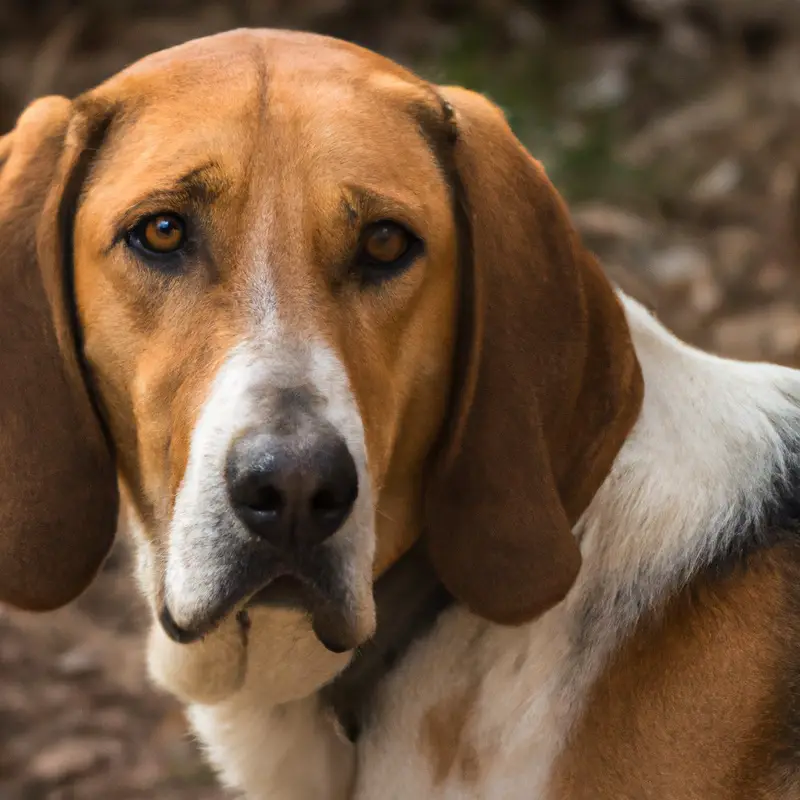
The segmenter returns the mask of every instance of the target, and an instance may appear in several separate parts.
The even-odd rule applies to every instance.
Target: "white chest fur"
[[[551,768],[575,710],[582,681],[574,676],[573,615],[570,600],[523,629],[502,628],[488,624],[458,607],[446,613],[426,643],[416,649],[386,683],[376,709],[376,722],[359,743],[359,771],[356,795],[359,800],[414,798],[521,798],[543,798]]]

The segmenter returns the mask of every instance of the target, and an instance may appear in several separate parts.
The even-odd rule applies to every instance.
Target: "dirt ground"
[[[0,797],[4,800],[44,800],[156,798],[166,800],[216,800],[225,797],[198,756],[192,740],[187,736],[181,710],[146,684],[143,666],[142,612],[129,580],[128,554],[122,548],[115,553],[92,589],[73,606],[51,615],[33,617],[7,613],[0,615]]]
[[[380,3],[316,0],[310,3],[262,2],[67,2],[0,3],[0,126],[6,130],[27,100],[49,92],[75,95],[144,53],[195,36],[240,25],[292,25],[342,35],[373,46],[435,78],[464,83],[489,93],[506,108],[514,125],[569,198],[578,225],[615,280],[651,305],[679,335],[722,354],[800,365],[800,273],[797,242],[800,96],[800,52],[795,19],[780,17],[791,4],[737,1],[737,13],[719,13],[719,2],[661,3],[652,0],[527,3],[492,0],[464,4],[415,0],[393,5],[391,16]],[[88,798],[202,800],[225,797],[199,758],[176,706],[147,685],[143,670],[142,609],[131,585],[129,558],[123,541],[93,588],[75,606],[41,618],[0,611],[0,799]]]

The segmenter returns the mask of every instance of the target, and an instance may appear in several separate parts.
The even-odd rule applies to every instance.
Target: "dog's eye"
[[[422,251],[422,241],[400,224],[389,220],[384,220],[368,225],[363,231],[356,260],[358,267],[371,273],[399,271],[408,266]]]
[[[186,227],[184,222],[178,215],[162,213],[144,218],[133,227],[128,233],[127,239],[130,246],[151,255],[169,255],[177,253],[185,244],[186,238]]]
[[[379,264],[391,264],[403,256],[410,244],[410,238],[408,232],[399,225],[389,222],[382,222],[371,226],[366,230],[363,242],[363,253],[372,261]]]

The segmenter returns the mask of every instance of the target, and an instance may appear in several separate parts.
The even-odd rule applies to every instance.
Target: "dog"
[[[184,702],[195,730],[224,781],[252,798],[704,798],[798,798],[800,548],[797,542],[800,373],[776,366],[723,360],[682,344],[638,303],[613,287],[579,239],[562,199],[490,101],[465,89],[435,86],[358,46],[311,34],[241,30],[202,39],[147,57],[73,101],[54,96],[33,102],[0,144],[0,365],[4,376],[0,402],[0,602],[41,612],[70,602],[89,584],[112,544],[121,506],[133,529],[139,584],[152,614],[147,657],[153,679]]]

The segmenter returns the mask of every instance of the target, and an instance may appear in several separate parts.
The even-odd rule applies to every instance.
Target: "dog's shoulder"
[[[601,800],[622,797],[771,798],[800,796],[800,548],[800,538],[794,529],[775,529],[770,541],[745,553],[729,553],[699,575],[667,604],[663,612],[642,619],[635,632],[616,652],[592,688],[580,720],[554,772],[554,797]],[[613,771],[602,766],[614,763]]]

